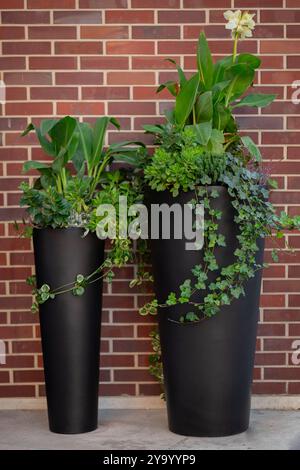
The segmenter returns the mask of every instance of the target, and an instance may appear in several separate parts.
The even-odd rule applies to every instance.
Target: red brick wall
[[[279,188],[273,195],[273,202],[295,214],[300,212],[300,158],[299,107],[291,102],[292,82],[300,78],[300,0],[12,0],[0,0],[2,24],[0,28],[2,51],[0,66],[7,93],[6,104],[2,105],[0,167],[2,173],[0,199],[0,261],[2,265],[0,280],[0,338],[6,341],[8,356],[6,366],[0,364],[0,397],[35,397],[43,394],[43,377],[37,317],[28,312],[32,300],[23,279],[32,272],[32,256],[30,240],[18,239],[13,230],[11,221],[20,217],[18,185],[24,178],[21,174],[22,161],[41,156],[33,135],[20,139],[20,132],[30,120],[48,116],[70,114],[87,117],[97,116],[106,113],[119,117],[122,123],[122,133],[110,131],[109,140],[139,138],[149,142],[141,128],[142,124],[155,121],[168,99],[167,94],[155,96],[156,84],[174,75],[170,64],[162,59],[170,56],[181,62],[185,69],[192,70],[195,65],[194,52],[199,31],[203,28],[208,35],[213,52],[218,55],[231,52],[232,45],[228,32],[224,28],[223,11],[229,8],[248,8],[255,12],[258,24],[254,38],[240,44],[240,50],[260,53],[264,62],[257,78],[258,88],[278,94],[277,102],[261,112],[252,111],[240,116],[240,124],[261,146],[268,167],[279,183]],[[291,343],[300,337],[300,236],[293,234],[287,238],[296,251],[293,256],[281,254],[279,264],[273,266],[264,274],[261,319],[257,349],[254,391],[258,393],[300,394],[300,368],[291,364]],[[144,294],[128,290],[128,282],[135,268],[131,266],[120,271],[117,279],[104,296],[104,315],[101,395],[150,395],[158,393],[159,389],[147,372],[147,355],[150,350],[149,333],[151,326],[148,320],[138,316],[137,308],[144,300]]]

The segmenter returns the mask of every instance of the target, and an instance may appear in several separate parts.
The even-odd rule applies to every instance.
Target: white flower
[[[242,39],[248,37],[252,37],[252,30],[254,30],[255,24],[254,18],[255,14],[250,14],[246,11],[245,13],[240,10],[234,11],[229,10],[224,13],[224,17],[228,22],[224,28],[228,29],[232,31],[232,37],[234,38],[237,36]]]

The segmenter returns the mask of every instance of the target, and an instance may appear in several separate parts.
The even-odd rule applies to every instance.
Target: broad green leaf
[[[47,120],[42,120],[41,123],[40,127],[41,135],[45,136],[58,122],[58,120],[56,119],[45,119]]]
[[[47,154],[53,157],[55,157],[57,154],[57,150],[54,142],[50,142],[46,137],[41,134],[41,132],[39,128],[35,128],[37,137],[42,148],[45,152]]]
[[[166,61],[168,61],[175,65],[178,73],[180,86],[181,87],[186,83],[187,79],[182,69],[176,62],[176,61],[170,58],[167,58]]]
[[[105,136],[108,125],[110,121],[110,117],[104,116],[102,117],[97,119],[94,125],[93,129],[92,152],[92,156],[91,160],[92,162],[92,166],[96,166],[98,164],[101,159],[104,144]]]
[[[132,151],[132,149],[129,149],[123,148],[130,145],[134,145],[145,148],[146,147],[144,143],[139,141],[123,141],[121,142],[111,143],[108,149],[109,152],[115,152],[113,153],[120,151],[124,152],[128,151]]]
[[[184,126],[194,106],[198,88],[199,80],[199,74],[197,73],[190,78],[184,85],[180,91],[176,98],[175,113],[175,119],[177,123],[180,127]]]
[[[210,121],[212,120],[213,111],[212,96],[212,91],[208,91],[198,96],[195,103],[196,121],[198,123]]]
[[[207,145],[208,142],[212,134],[212,123],[210,122],[205,122],[203,123],[194,125],[189,127],[193,128],[195,131],[197,140],[199,144],[203,145]]]
[[[253,157],[255,161],[260,162],[262,159],[262,157],[259,149],[251,138],[252,137],[246,136],[242,136],[241,139],[244,145],[247,149],[252,157]]]
[[[204,84],[205,89],[210,89],[213,82],[213,71],[214,67],[211,54],[206,38],[205,33],[201,32],[199,37],[197,49],[197,64],[199,72],[200,77],[200,81]]]
[[[77,121],[77,127],[79,138],[79,145],[76,152],[73,157],[73,162],[77,172],[80,172],[82,169],[86,160],[88,168],[90,168],[92,156],[92,130],[89,124],[83,123]]]
[[[242,53],[237,56],[236,63],[244,63],[251,67],[254,70],[259,68],[261,63],[261,60],[257,57],[251,54],[247,53]]]
[[[163,130],[160,126],[152,125],[143,125],[143,129],[148,133],[155,134],[163,134]]]
[[[232,107],[234,108],[243,106],[258,107],[263,107],[267,106],[276,98],[276,94],[250,94],[239,100],[241,101]]]
[[[38,170],[45,169],[49,169],[49,165],[47,165],[47,164],[35,161],[26,161],[23,166],[23,172],[28,172],[28,171],[33,169]]]
[[[225,72],[225,78],[230,80],[230,84],[226,90],[226,94],[225,105],[227,106],[232,101],[233,101],[244,93],[252,83],[254,78],[255,72],[252,68],[245,64],[235,64],[228,68]]]
[[[168,122],[172,124],[175,124],[175,108],[171,108],[173,109],[165,109],[163,112]]]
[[[219,130],[223,130],[225,129],[230,118],[231,114],[230,110],[227,108],[221,103],[217,103],[214,107],[213,120],[213,127]]]
[[[49,129],[48,133],[51,138],[53,143],[55,144],[57,157],[61,157],[67,152],[68,146],[71,140],[77,124],[77,120],[69,116],[66,116],[60,120],[50,129]]]
[[[224,81],[224,76],[225,70],[233,64],[233,55],[226,57],[217,61],[214,65],[213,70],[213,85],[215,85],[223,81]]]
[[[225,140],[224,135],[222,131],[216,129],[212,129],[210,140],[208,144],[210,150],[212,154],[219,155],[224,153],[224,149],[223,145]]]

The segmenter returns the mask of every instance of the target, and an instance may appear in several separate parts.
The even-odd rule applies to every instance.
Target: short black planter
[[[89,432],[97,428],[98,406],[99,356],[101,313],[102,281],[97,281],[87,286],[83,296],[75,296],[70,292],[59,295],[54,300],[49,300],[40,306],[40,318],[49,424],[51,432],[68,434]],[[45,283],[49,284],[53,288],[72,282],[78,274],[89,275],[103,262],[104,254],[104,243],[91,233],[82,238],[84,231],[80,228],[56,229],[34,229],[33,238],[37,280],[38,287]]]
[[[223,306],[220,313],[197,324],[180,325],[169,320],[178,320],[181,315],[191,310],[190,306],[183,305],[159,309],[159,330],[162,350],[163,366],[169,425],[170,430],[178,434],[196,436],[223,436],[244,432],[249,427],[250,398],[256,339],[261,279],[261,273],[257,272],[254,278],[249,281],[245,287],[246,296],[234,301],[231,306]],[[185,239],[151,240],[151,247],[155,290],[159,303],[165,302],[170,291],[177,291],[179,285],[186,279],[191,278],[191,268],[202,261],[203,251],[185,251]],[[220,231],[226,238],[227,248],[217,248],[216,253],[218,263],[221,267],[231,264],[234,260],[234,251],[237,246],[238,227],[234,222],[234,212],[226,187],[213,187],[218,190],[220,196],[216,199],[212,199],[211,206],[222,210],[222,218],[219,225]],[[174,199],[169,192],[158,193],[150,191],[147,196],[148,202],[159,204],[187,203],[194,198],[194,192],[182,193]],[[259,241],[260,249],[257,255],[257,262],[263,262],[263,241]],[[203,294],[196,297],[197,301],[201,301]]]

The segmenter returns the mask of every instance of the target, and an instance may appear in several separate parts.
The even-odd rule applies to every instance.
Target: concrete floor
[[[223,438],[199,438],[179,436],[168,431],[165,410],[101,410],[100,415],[100,421],[99,428],[94,432],[78,435],[60,435],[49,432],[46,414],[44,411],[0,411],[0,450],[33,449],[62,449],[113,450],[170,450],[221,449],[276,449],[283,450],[300,449],[300,411],[266,411],[256,410],[252,412],[251,425],[248,431],[239,435]]]

